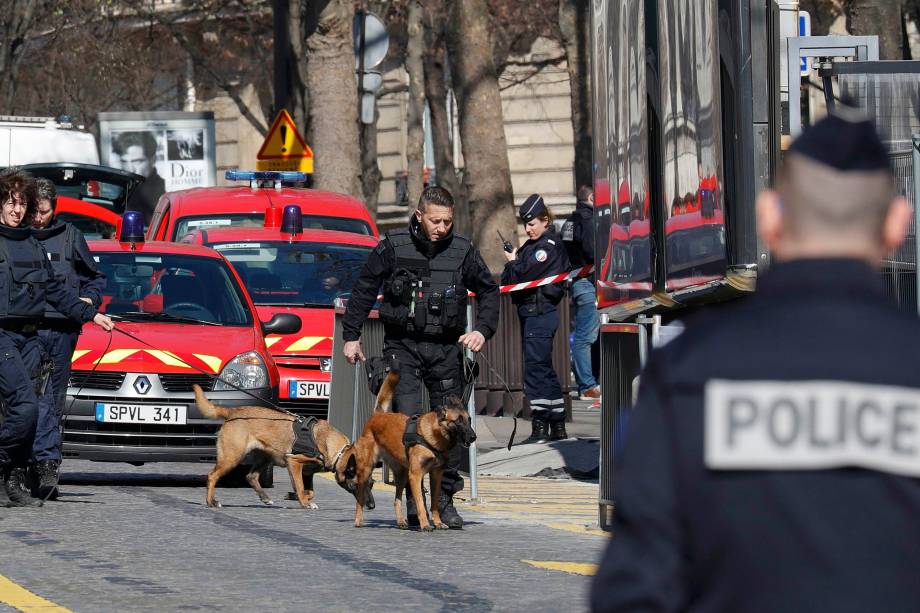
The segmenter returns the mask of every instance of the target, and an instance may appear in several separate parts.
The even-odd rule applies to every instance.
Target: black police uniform
[[[385,329],[384,354],[397,356],[400,367],[400,379],[395,391],[394,408],[409,415],[425,412],[440,405],[448,395],[462,396],[464,385],[462,348],[456,342],[466,329],[467,290],[476,293],[477,318],[472,330],[481,332],[487,340],[493,336],[498,322],[498,287],[476,248],[464,237],[452,234],[438,241],[429,240],[414,215],[406,228],[389,231],[370,255],[352,291],[343,320],[343,337],[346,342],[358,340],[364,323],[382,287],[383,299],[378,313]],[[442,479],[442,491],[449,497],[464,487],[458,470],[463,448],[456,446],[449,457]],[[421,407],[420,391],[422,383],[428,389],[431,407]]]
[[[534,425],[534,438],[547,422],[561,433],[564,428],[565,412],[563,392],[552,362],[553,340],[560,321],[557,306],[564,296],[565,290],[563,284],[552,284],[532,289],[510,292],[520,320],[524,359],[524,391],[530,403]],[[569,260],[559,237],[551,225],[537,240],[528,240],[518,249],[515,260],[506,263],[501,279],[503,285],[536,280],[569,271]],[[532,201],[530,197],[521,208],[521,217],[525,222],[536,217],[545,210],[542,198]]]
[[[66,391],[71,370],[71,360],[81,328],[78,324],[47,304],[44,319],[39,327],[38,334],[44,352],[52,361],[52,371],[45,392],[39,399],[39,411],[33,450],[33,459],[42,473],[44,469],[42,463],[53,462],[59,463],[61,459],[61,438],[60,421],[66,396]],[[67,287],[78,296],[89,298],[98,310],[106,280],[105,275],[98,270],[82,232],[69,223],[57,220],[46,228],[33,229],[32,233],[46,251],[54,271],[63,278]]]
[[[594,263],[595,252],[593,219],[594,211],[593,206],[587,202],[577,201],[575,209],[563,225],[561,238],[566,249],[570,262],[575,269]]]
[[[45,251],[33,236],[31,228],[14,228],[0,224],[0,393],[6,410],[0,432],[0,471],[4,476],[6,493],[16,502],[32,503],[23,499],[20,490],[24,476],[24,468],[30,459],[38,412],[38,405],[35,383],[40,370],[41,352],[37,329],[44,315],[47,302],[72,319],[82,323],[92,320],[96,313],[95,307],[80,300],[61,277],[56,276]]]
[[[879,275],[863,260],[814,258],[777,263],[759,282],[756,295],[689,321],[683,334],[653,355],[641,376],[639,400],[631,416],[622,463],[615,467],[614,535],[603,557],[592,587],[591,606],[597,612],[630,610],[767,612],[784,611],[917,611],[920,603],[920,400],[920,377],[917,372],[920,320],[894,309],[880,291]],[[872,126],[831,118],[806,131],[786,155],[802,155],[842,171],[886,169],[887,155]]]

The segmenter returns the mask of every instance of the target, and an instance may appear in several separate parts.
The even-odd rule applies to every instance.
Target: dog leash
[[[505,380],[492,365],[483,352],[478,352],[477,356],[482,358],[486,364],[487,369],[496,377],[503,386],[506,392],[511,396],[511,392],[510,387]],[[510,451],[513,444],[516,433],[517,425],[517,415],[512,413],[513,423],[513,428],[507,446],[507,450]],[[464,367],[465,375],[469,376],[471,374],[472,370],[466,360],[464,360]]]

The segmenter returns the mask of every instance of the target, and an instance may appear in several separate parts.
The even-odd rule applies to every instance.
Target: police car
[[[262,227],[267,213],[277,225],[284,207],[294,204],[301,208],[303,228],[348,232],[375,237],[379,236],[377,228],[365,206],[359,201],[347,195],[319,190],[289,187],[284,184],[305,182],[307,175],[297,172],[258,171],[227,171],[226,178],[232,181],[248,181],[250,186],[210,187],[168,192],[161,197],[154,212],[147,233],[148,240],[177,241],[187,234],[196,230],[223,227]]]
[[[299,316],[304,325],[297,334],[269,334],[265,340],[280,373],[279,405],[298,414],[327,418],[330,390],[334,319],[334,301],[350,292],[368,256],[378,242],[374,237],[353,233],[303,228],[300,221],[303,216],[297,205],[287,205],[278,227],[248,228],[216,228],[202,229],[185,237],[182,241],[210,246],[232,263],[246,286],[260,315],[265,318],[285,313]]]
[[[87,164],[63,162],[30,164],[20,167],[34,176],[48,179],[55,185],[57,192],[56,217],[77,227],[87,239],[114,239],[120,233],[122,216],[126,209],[128,199],[134,188],[144,181],[144,176],[109,167]]]
[[[200,385],[214,401],[226,406],[265,405],[277,398],[279,376],[265,343],[265,334],[292,334],[301,327],[298,317],[280,313],[264,324],[234,269],[219,253],[201,246],[170,243],[143,243],[143,215],[131,212],[126,214],[120,241],[89,241],[89,246],[100,270],[108,277],[100,310],[118,322],[112,334],[93,326],[85,326],[72,359],[73,369],[64,410],[64,457],[136,463],[155,461],[214,462],[216,432],[220,424],[202,417],[195,406],[192,384]]]

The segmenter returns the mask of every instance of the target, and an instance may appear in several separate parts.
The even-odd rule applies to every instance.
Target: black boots
[[[420,525],[418,513],[413,496],[407,485],[406,492],[406,506],[405,506],[408,525],[411,527],[419,527]],[[427,492],[423,486],[422,491],[423,504],[426,506],[422,510],[428,517],[427,508]]]
[[[442,493],[439,499],[439,510],[442,522],[446,524],[451,529],[459,530],[463,528],[463,520],[453,505],[452,496]]]
[[[59,461],[51,460],[43,460],[36,463],[33,469],[34,480],[33,487],[33,495],[43,500],[52,499],[56,499],[58,494],[57,488],[59,477]]]
[[[532,432],[529,438],[525,439],[522,444],[543,443],[547,442],[549,439],[549,424],[545,419],[534,416],[532,419]]]
[[[550,424],[550,432],[549,441],[556,441],[566,439],[568,438],[564,421],[555,421]]]
[[[29,489],[26,483],[26,468],[18,467],[9,470],[4,479],[2,488],[5,489],[4,495],[0,495],[0,504],[8,499],[10,503],[5,506],[16,507],[41,507],[43,503],[40,499],[32,497]]]

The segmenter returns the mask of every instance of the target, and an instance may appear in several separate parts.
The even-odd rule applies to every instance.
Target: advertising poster
[[[164,192],[216,185],[216,162],[214,122],[213,112],[120,112],[99,114],[100,158],[102,164],[143,175],[146,179],[133,193],[128,204],[128,209],[142,212],[148,224],[159,198]]]

